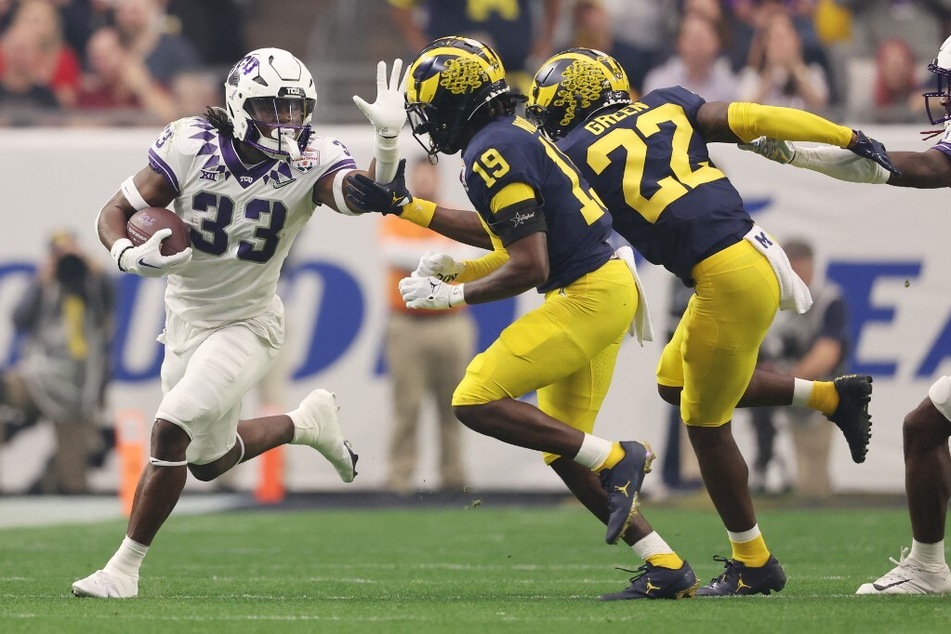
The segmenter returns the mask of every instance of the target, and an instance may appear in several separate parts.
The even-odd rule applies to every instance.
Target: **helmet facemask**
[[[922,93],[925,99],[926,111],[930,121],[934,125],[943,125],[951,120],[951,70],[942,67],[933,62],[927,68],[937,77],[937,91]]]
[[[937,92],[924,92],[926,109],[930,122],[934,125],[946,125],[951,119],[951,37],[948,37],[941,45],[932,63],[928,65],[928,70],[937,77]]]
[[[406,107],[411,129],[414,137],[431,158],[440,153],[452,154],[459,150],[452,143],[449,132],[449,127],[447,123],[438,124],[439,117],[436,108],[430,103],[416,102],[418,103],[408,103]]]
[[[306,145],[311,128],[309,124],[314,108],[314,100],[290,97],[255,97],[246,99],[244,109],[249,117],[249,127],[244,142],[270,155],[289,156],[293,159],[299,158],[302,150]]]

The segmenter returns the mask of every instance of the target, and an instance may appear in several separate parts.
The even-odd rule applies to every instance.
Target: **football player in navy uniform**
[[[755,370],[758,349],[779,307],[803,312],[812,304],[807,288],[791,269],[781,246],[751,220],[736,189],[709,158],[707,142],[737,143],[767,132],[795,135],[798,125],[828,142],[845,146],[852,142],[853,131],[798,111],[746,103],[709,103],[681,86],[656,90],[633,102],[625,73],[613,58],[597,50],[578,48],[554,55],[535,75],[526,112],[575,164],[610,211],[614,228],[648,260],[664,266],[696,291],[664,352],[657,368],[658,391],[665,400],[679,406],[707,489],[729,534],[732,552],[721,575],[697,590],[697,595],[767,594],[783,589],[786,579],[782,566],[769,551],[758,526],[748,486],[748,468],[732,436],[731,419],[736,406],[798,405],[820,410],[843,430],[855,462],[864,461],[871,428],[867,408],[871,391],[871,376],[846,376],[827,382],[801,380]],[[635,580],[624,598],[640,598],[644,580]],[[654,586],[666,577],[648,563]]]
[[[910,550],[905,547],[895,567],[873,582],[860,585],[856,594],[951,594],[951,571],[946,561],[944,541],[948,505],[951,498],[951,453],[948,442],[951,435],[951,376],[942,376],[933,383],[926,398],[904,418],[903,427],[905,485],[913,538]],[[935,145],[923,152],[889,151],[887,156],[900,173],[890,172],[874,161],[834,147],[799,148],[793,144],[772,138],[760,138],[742,147],[756,152],[778,162],[810,169],[844,181],[926,189],[951,187],[951,44],[951,36],[940,47],[937,56],[927,68],[937,78],[937,90],[924,93],[927,113],[931,124],[944,126],[943,134]]]
[[[607,525],[606,542],[627,538],[631,522],[644,522],[637,514],[637,494],[654,455],[646,444],[632,441],[614,442],[592,435],[595,419],[609,387],[622,338],[635,321],[641,299],[632,266],[618,258],[608,240],[612,233],[610,217],[567,158],[526,120],[515,115],[515,103],[498,56],[488,46],[469,38],[447,37],[432,41],[407,68],[406,105],[413,131],[430,155],[463,153],[465,189],[477,212],[449,209],[409,196],[400,176],[385,188],[366,177],[356,176],[349,195],[358,208],[398,215],[451,237],[492,251],[483,258],[459,262],[445,254],[424,254],[414,275],[399,282],[402,295],[409,308],[444,309],[512,297],[535,287],[545,297],[544,302],[509,325],[492,345],[472,360],[452,399],[456,417],[471,429],[510,444],[536,450],[591,512]],[[656,533],[643,548],[678,564],[685,581],[678,592],[690,594],[698,583],[692,571]],[[539,407],[517,399],[537,390]]]
[[[311,126],[317,94],[313,78],[302,62],[284,49],[264,48],[250,52],[230,70],[225,85],[226,109],[210,109],[206,116],[187,117],[168,124],[148,151],[148,164],[127,180],[101,210],[96,224],[101,242],[110,251],[120,271],[147,277],[166,277],[165,354],[161,372],[163,396],[152,428],[149,460],[138,484],[125,539],[105,567],[72,584],[76,596],[107,598],[137,597],[140,566],[155,536],[178,501],[189,473],[201,481],[213,480],[238,464],[286,442],[311,446],[328,459],[343,482],[353,481],[357,458],[341,434],[334,394],[319,388],[310,393],[294,412],[240,421],[241,399],[268,371],[284,341],[284,308],[276,289],[280,271],[296,236],[321,206],[352,215],[343,198],[343,181],[357,166],[341,141],[318,134]],[[164,228],[136,247],[126,233],[126,221],[139,209],[168,206],[188,224],[191,246],[174,255],[162,255],[160,242],[172,232]],[[381,160],[392,153],[387,145],[398,133],[406,116],[391,121],[377,115],[376,167],[395,173],[396,165],[381,165]],[[402,95],[379,75],[377,102],[357,104],[373,113],[389,96],[402,104]]]

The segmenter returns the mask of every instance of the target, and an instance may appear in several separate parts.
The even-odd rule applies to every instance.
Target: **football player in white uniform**
[[[930,388],[927,397],[904,418],[903,427],[906,493],[912,527],[913,541],[910,550],[904,547],[899,560],[891,559],[896,566],[876,581],[859,586],[856,594],[951,594],[951,571],[946,561],[944,543],[947,510],[951,494],[951,453],[948,442],[951,437],[951,376],[941,376]],[[944,125],[943,137],[932,148],[918,152],[887,152],[887,157],[901,174],[890,173],[877,163],[842,149],[829,147],[799,148],[790,143],[761,137],[745,148],[778,162],[814,170],[841,180],[925,189],[951,187],[951,36],[941,46],[937,56],[928,68],[937,78],[938,91],[924,93],[929,119],[933,125]]]
[[[241,398],[266,374],[282,345],[284,334],[283,305],[276,292],[280,269],[296,236],[320,204],[350,215],[342,191],[344,176],[357,167],[346,147],[336,139],[320,136],[310,127],[317,95],[313,78],[301,61],[282,49],[266,48],[250,52],[231,69],[225,84],[227,110],[210,108],[205,116],[187,117],[168,124],[148,151],[148,165],[127,180],[101,210],[97,222],[98,235],[122,271],[149,277],[167,277],[165,328],[160,338],[166,349],[161,373],[163,396],[152,427],[149,462],[140,478],[124,541],[105,567],[71,586],[75,596],[126,598],[137,596],[139,568],[151,542],[180,497],[189,470],[198,480],[211,481],[236,465],[284,443],[310,445],[327,458],[345,483],[354,480],[357,458],[340,431],[334,394],[320,388],[310,393],[294,411],[281,415],[239,421]],[[161,242],[172,230],[162,229],[138,247],[126,235],[126,220],[140,208],[170,206],[189,226],[191,247],[169,257],[160,253]],[[380,76],[377,104],[360,104],[370,111],[383,100],[403,97]],[[404,121],[376,122],[379,139],[395,137]],[[395,172],[395,164],[374,166]]]

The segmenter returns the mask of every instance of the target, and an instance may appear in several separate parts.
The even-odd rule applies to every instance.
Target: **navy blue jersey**
[[[424,3],[427,7],[426,35],[431,39],[454,35],[484,34],[484,38],[474,35],[479,39],[487,38],[492,41],[492,46],[502,60],[504,68],[510,72],[523,71],[533,43],[533,12],[531,0],[495,0],[491,2],[474,2],[470,0],[428,0]],[[391,2],[398,5],[405,5],[405,2]]]
[[[589,119],[585,125],[577,127],[559,142],[559,146],[574,162],[609,210],[615,230],[625,238],[649,261],[664,266],[692,287],[691,270],[699,261],[740,240],[753,224],[736,189],[710,159],[706,142],[697,130],[696,115],[704,100],[694,93],[677,86],[653,91],[632,104]]]
[[[553,143],[540,135],[527,120],[512,115],[498,118],[480,130],[473,138],[464,152],[464,184],[471,202],[490,229],[506,245],[532,232],[546,231],[549,262],[549,278],[538,289],[540,293],[567,286],[582,276],[601,267],[614,253],[607,241],[611,233],[611,217],[572,164]],[[514,183],[522,183],[532,188],[538,198],[523,210],[510,209],[499,217],[490,210],[493,198],[507,186]]]

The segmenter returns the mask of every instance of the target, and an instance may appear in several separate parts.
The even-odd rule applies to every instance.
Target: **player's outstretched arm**
[[[861,132],[835,123],[815,114],[791,108],[764,105],[747,102],[711,102],[701,105],[697,115],[698,127],[708,141],[738,142],[749,143],[762,136],[780,140],[817,142],[849,149],[857,155],[872,160],[889,172],[897,175],[898,171],[891,163],[883,145],[879,142],[866,136]]]
[[[922,189],[951,187],[951,157],[936,149],[932,148],[922,152],[889,152],[888,154],[892,162],[902,174],[891,176],[888,181],[889,185]]]
[[[790,142],[766,137],[761,137],[749,143],[738,144],[738,148],[756,153],[776,162],[812,170],[843,181],[860,183],[879,184],[890,182],[891,173],[875,161],[863,157],[851,150],[828,146],[811,148],[800,147]],[[881,153],[890,164],[882,146]]]
[[[792,108],[764,105],[748,102],[707,102],[700,106],[697,115],[698,128],[707,141],[736,143],[741,142],[748,143],[761,136],[792,141],[808,141],[827,144],[845,148],[854,142],[854,133],[852,129],[835,123],[812,113]]]
[[[391,75],[388,82],[385,61],[379,61],[377,68],[377,96],[372,105],[357,95],[353,95],[353,101],[375,128],[374,163],[371,167],[375,180],[381,183],[389,183],[394,179],[400,158],[399,135],[406,120],[405,101],[404,96],[406,88],[406,74],[401,74],[403,61],[397,58],[393,62]]]
[[[344,186],[347,205],[350,209],[385,214],[394,214],[417,225],[430,229],[459,242],[486,249],[492,249],[491,239],[475,212],[442,207],[433,202],[413,197],[405,186],[405,159],[401,159],[393,182],[385,184],[378,183],[365,174],[351,171]]]
[[[738,147],[754,152],[774,161],[816,171],[838,179],[850,182],[881,184],[886,183],[893,186],[925,189],[951,187],[951,157],[934,148],[921,152],[888,152],[887,156],[897,172],[890,173],[874,161],[862,157],[849,150],[832,147],[803,148],[792,143],[763,137]]]

